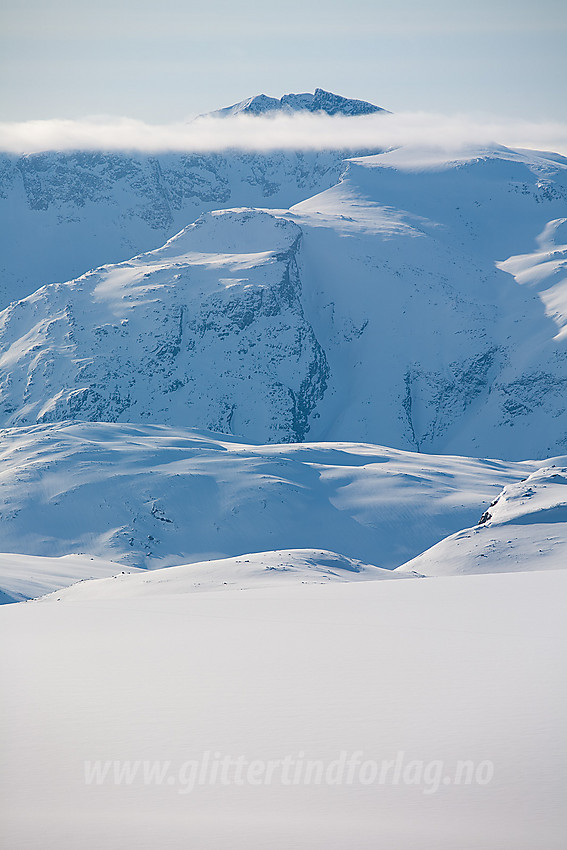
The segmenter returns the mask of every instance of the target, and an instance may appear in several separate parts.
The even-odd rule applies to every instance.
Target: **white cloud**
[[[463,115],[450,116],[427,113],[399,113],[391,115],[380,114],[352,118],[307,114],[264,117],[240,116],[228,119],[204,117],[188,123],[150,124],[127,118],[89,118],[81,120],[66,120],[58,119],[0,123],[0,150],[15,153],[33,153],[51,150],[129,150],[141,152],[215,152],[232,148],[256,151],[279,149],[377,149],[404,145],[442,148],[446,150],[462,149],[472,145],[498,144],[552,151],[567,155],[567,124],[559,122],[508,121],[496,118],[479,118]]]

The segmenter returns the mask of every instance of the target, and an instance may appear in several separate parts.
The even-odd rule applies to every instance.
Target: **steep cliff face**
[[[289,213],[303,230],[302,269],[306,313],[327,355],[331,374],[328,391],[318,409],[320,416],[310,438],[362,440],[421,451],[514,458],[547,457],[565,452],[567,445],[567,287],[564,271],[564,222],[567,209],[567,160],[560,156],[496,148],[449,156],[440,152],[404,150],[353,160],[338,185],[294,207]]]
[[[154,156],[114,153],[79,152],[63,153],[52,152],[22,156],[0,155],[0,223],[5,247],[0,258],[0,308],[31,293],[43,284],[69,280],[100,264],[125,260],[137,253],[155,249],[205,211],[230,207],[258,207],[285,208],[335,184],[341,173],[346,152],[294,152],[203,154],[162,154]]]
[[[296,257],[301,234],[297,225],[258,211],[243,210],[206,214],[158,250],[116,266],[102,267],[70,283],[49,285],[7,309],[2,316],[2,336],[5,352],[2,358],[2,418],[13,423],[49,422],[72,418],[109,421],[156,421],[164,423],[193,424],[226,433],[248,433],[253,440],[302,441],[307,433],[309,415],[325,391],[328,371],[325,355],[303,313]]]

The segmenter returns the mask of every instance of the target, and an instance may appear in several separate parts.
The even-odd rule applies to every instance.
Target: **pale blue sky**
[[[155,122],[173,121],[232,103],[259,92],[277,96],[290,91],[306,91],[318,86],[349,96],[367,99],[394,111],[489,112],[506,116],[565,120],[567,116],[567,3],[563,0],[478,0],[474,4],[457,0],[388,0],[322,0],[261,0],[202,0],[31,0],[0,0],[0,120],[20,121],[32,118],[78,118],[94,114],[123,115]]]

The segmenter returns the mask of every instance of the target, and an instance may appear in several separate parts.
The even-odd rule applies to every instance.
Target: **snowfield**
[[[3,798],[2,831],[6,847],[32,849],[58,848],[100,849],[208,847],[247,850],[302,848],[374,850],[386,846],[392,850],[511,850],[563,850],[565,823],[565,660],[567,572],[558,571],[332,584],[312,584],[200,593],[159,592],[123,598],[118,582],[116,598],[32,602],[2,607],[1,674],[5,684],[2,728],[7,732],[0,771]],[[233,773],[191,784],[193,765],[228,757],[248,762],[241,785]],[[325,773],[341,757],[360,761],[349,785],[347,773]],[[319,760],[325,771],[322,782],[310,781],[300,762]],[[277,767],[268,785],[262,766],[290,758],[292,774]],[[455,782],[460,761],[473,763],[472,782]],[[373,773],[363,762],[375,762],[384,773],[368,785]],[[155,763],[162,782],[143,775]],[[96,762],[106,773],[97,785]]]

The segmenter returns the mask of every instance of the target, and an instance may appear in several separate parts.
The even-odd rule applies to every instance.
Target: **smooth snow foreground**
[[[161,593],[141,597],[59,602],[56,595],[45,601],[3,606],[0,612],[6,743],[1,771],[3,846],[28,850],[117,850],[211,848],[233,850],[320,850],[480,850],[557,850],[564,847],[565,715],[567,708],[564,674],[566,626],[563,601],[567,588],[567,572],[556,571],[324,585],[318,584],[193,594]],[[456,785],[459,761],[466,765]]]

